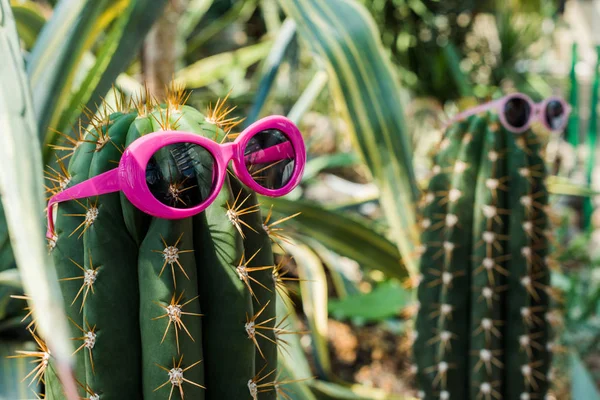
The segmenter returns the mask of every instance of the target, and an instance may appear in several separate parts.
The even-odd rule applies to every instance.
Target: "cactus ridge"
[[[48,242],[61,282],[61,287],[76,349],[73,356],[81,397],[89,400],[134,399],[257,399],[274,400],[288,381],[278,379],[277,353],[286,343],[282,335],[298,333],[287,329],[285,321],[276,321],[276,294],[282,291],[286,273],[281,264],[275,265],[271,246],[286,237],[276,224],[263,221],[256,195],[247,189],[233,176],[228,177],[216,200],[204,212],[188,219],[164,220],[146,215],[132,206],[123,194],[115,193],[61,203],[57,209],[54,237]],[[121,99],[115,110],[107,108],[97,114],[87,113],[91,124],[56,150],[66,152],[47,173],[48,193],[52,194],[114,168],[128,144],[147,133],[177,129],[195,133],[220,142],[236,136],[230,132],[241,121],[230,116],[233,109],[220,100],[205,115],[183,104],[188,96],[180,88],[172,87],[164,103],[160,104],[147,92],[127,104]],[[173,204],[187,201],[185,191],[190,185],[176,176],[186,162],[180,153],[160,150],[156,155],[164,176],[168,177]],[[47,399],[64,399],[50,354],[40,338],[40,351],[33,355],[19,355],[39,358],[40,363],[34,374],[35,379],[46,379]],[[211,189],[199,176],[197,184],[201,191]]]
[[[552,347],[548,345],[553,330],[547,316],[552,315],[549,282],[548,254],[549,250],[547,205],[548,195],[544,181],[546,174],[539,141],[531,131],[518,135],[508,132],[498,123],[497,116],[486,114],[472,117],[449,127],[440,143],[428,189],[421,202],[421,274],[418,291],[418,313],[416,321],[413,349],[420,399],[471,399],[475,400],[544,398],[548,390]]]

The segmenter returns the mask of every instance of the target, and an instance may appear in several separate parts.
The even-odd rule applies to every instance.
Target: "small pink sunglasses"
[[[539,103],[534,103],[531,98],[524,94],[520,93],[514,93],[501,98],[472,108],[458,114],[448,123],[448,125],[484,111],[494,110],[498,113],[501,124],[509,131],[515,133],[522,133],[529,129],[532,123],[536,120],[541,121],[544,126],[551,131],[559,132],[565,128],[567,123],[571,108],[563,99],[555,96],[550,97]]]
[[[306,152],[302,136],[295,124],[283,116],[270,116],[257,121],[247,128],[231,143],[220,144],[194,133],[175,131],[166,131],[151,133],[137,139],[126,148],[120,160],[118,167],[75,185],[51,197],[48,203],[47,214],[48,222],[47,237],[52,238],[54,230],[53,215],[53,206],[60,202],[122,191],[132,204],[147,214],[164,219],[179,219],[192,216],[205,210],[216,198],[224,183],[228,163],[233,160],[233,171],[245,185],[260,194],[274,197],[286,195],[299,184],[305,166]]]

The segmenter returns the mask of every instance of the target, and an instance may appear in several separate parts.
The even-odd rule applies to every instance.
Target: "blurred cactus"
[[[278,333],[291,333],[276,325],[275,295],[279,269],[274,266],[270,237],[264,226],[255,194],[248,191],[230,175],[214,203],[203,213],[187,219],[171,220],[150,217],[133,207],[121,193],[112,193],[93,198],[62,203],[58,208],[55,233],[49,244],[60,278],[67,313],[72,323],[72,333],[77,349],[75,353],[76,375],[84,399],[161,399],[170,398],[217,399],[275,399],[281,390],[277,371]],[[117,109],[90,116],[92,122],[90,130],[83,130],[65,155],[71,157],[68,168],[52,169],[49,174],[50,192],[53,193],[114,168],[126,146],[140,136],[156,131],[176,129],[195,133],[220,142],[228,139],[237,121],[226,116],[230,110],[221,101],[205,115],[181,103],[187,98],[180,90],[170,90],[165,104],[158,104],[149,97],[135,102],[134,110],[117,103]],[[157,168],[170,182],[168,190],[174,202],[186,202],[191,195],[187,190],[195,187],[208,192],[212,180],[189,183],[174,180],[172,171],[180,171],[180,162],[173,151],[158,155]],[[46,376],[46,399],[64,399],[61,388],[53,372],[51,355],[41,348],[38,377]]]
[[[520,134],[509,133],[497,122],[497,116],[481,115],[453,125],[446,131],[437,153],[432,177],[422,203],[422,240],[421,279],[418,292],[420,308],[417,319],[414,352],[421,399],[542,399],[547,392],[552,351],[556,349],[551,338],[553,325],[559,324],[556,312],[551,309],[548,230],[546,175],[539,139],[530,131]]]

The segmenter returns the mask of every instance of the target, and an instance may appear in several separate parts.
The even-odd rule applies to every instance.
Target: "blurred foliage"
[[[545,88],[541,82],[536,82],[527,65],[531,59],[535,59],[550,47],[549,39],[560,2],[553,0],[519,1],[450,1],[420,0],[362,0],[373,15],[380,29],[384,45],[390,49],[393,61],[398,65],[400,78],[418,96],[432,96],[443,102],[473,95],[482,98],[491,96],[506,82],[524,92],[539,97]]]

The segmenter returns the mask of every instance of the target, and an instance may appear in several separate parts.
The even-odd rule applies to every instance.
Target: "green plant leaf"
[[[28,85],[14,21],[8,0],[0,0],[0,52],[3,56],[3,61],[0,65],[0,144],[0,159],[2,163],[0,170],[0,192],[13,249],[26,294],[31,298],[39,332],[46,340],[59,366],[63,382],[69,399],[77,399],[77,389],[70,373],[70,357],[72,350],[67,321],[62,308],[62,298],[55,269],[51,259],[48,255],[43,238],[44,232],[42,221],[44,206],[44,199],[40,145],[37,134],[30,89]]]
[[[18,289],[22,289],[22,282],[21,282],[18,270],[15,268],[11,268],[0,272],[0,285],[3,285]]]
[[[35,42],[46,21],[40,10],[39,4],[30,1],[24,2],[16,2],[13,0],[11,4],[12,11],[14,16],[19,37],[23,42],[26,49],[31,49]]]
[[[186,52],[188,55],[199,49],[212,38],[224,29],[236,21],[247,20],[253,13],[257,7],[256,0],[249,0],[245,1],[237,1],[220,17],[210,21],[191,37],[186,48]]]
[[[0,400],[29,399],[33,398],[35,394],[40,393],[40,386],[35,384],[30,386],[28,381],[22,381],[35,366],[29,359],[23,358],[6,358],[9,356],[13,356],[17,350],[23,350],[36,351],[35,344],[30,342],[22,342],[16,341],[0,340]]]
[[[220,53],[203,59],[196,62],[179,71],[176,75],[176,81],[183,84],[188,88],[196,88],[203,87],[209,84],[225,77],[231,73],[231,69],[236,68],[246,69],[266,57],[272,45],[272,41],[265,41],[260,43],[248,46],[229,52]]]
[[[307,318],[313,341],[313,346],[316,366],[318,375],[323,378],[329,378],[331,375],[331,363],[327,341],[328,339],[328,320],[327,303],[328,299],[327,282],[323,266],[318,256],[308,247],[304,243],[299,243],[292,245],[285,243],[283,246],[287,252],[293,256],[298,269],[303,310]]]
[[[300,335],[294,334],[286,338],[286,342],[289,344],[281,354],[280,362],[290,367],[290,371],[295,379],[306,379],[312,376],[311,370],[300,342]],[[278,295],[277,298],[277,319],[278,323],[284,320],[286,321],[282,328],[288,331],[297,332],[301,329],[293,304],[288,299]]]
[[[281,64],[290,45],[296,37],[296,30],[295,23],[288,18],[283,24],[277,36],[269,53],[262,66],[261,76],[251,109],[245,122],[248,125],[257,120],[270,92],[278,72]]]
[[[306,382],[310,380],[312,376],[311,370],[301,345],[299,335],[295,334],[286,335],[285,340],[287,344],[283,349],[278,360],[280,366],[285,372],[289,379],[299,381],[288,386],[290,386],[286,393],[290,396],[292,400],[316,400],[310,389],[306,386]],[[279,294],[277,297],[277,321],[279,323],[285,319],[286,323],[281,327],[287,331],[296,332],[301,328],[297,316],[294,310],[294,306],[289,301],[285,301]]]
[[[346,214],[326,209],[316,204],[303,201],[292,201],[281,198],[261,198],[265,212],[272,203],[274,212],[284,215],[291,215],[300,211],[300,215],[285,223],[295,227],[301,234],[311,237],[340,255],[353,259],[366,268],[382,270],[387,276],[403,280],[407,278],[408,274],[401,262],[400,255],[396,246],[392,242],[370,227],[367,220],[362,221],[358,218],[350,217]]]
[[[592,190],[592,189],[584,185],[573,183],[567,178],[558,176],[549,176],[547,180],[547,184],[548,190],[551,194],[562,195],[576,196],[585,197],[591,197],[600,195],[600,192]]]
[[[413,248],[419,239],[414,208],[414,204],[419,194],[412,165],[412,152],[408,130],[405,125],[401,107],[400,88],[379,38],[379,33],[371,17],[363,6],[354,1],[340,0],[280,0],[280,4],[287,15],[296,21],[299,34],[304,41],[325,64],[329,75],[329,81],[336,105],[346,120],[357,152],[369,168],[381,193],[381,202],[392,229],[391,235],[398,245],[407,269],[413,273],[417,271]]]
[[[600,395],[593,380],[577,354],[571,354],[570,357],[572,386],[571,393],[571,399],[600,400]]]
[[[319,70],[314,76],[299,98],[290,110],[287,117],[292,121],[297,124],[301,118],[310,108],[323,90],[328,80],[328,76],[325,71]]]
[[[85,1],[69,0],[62,0],[56,7],[51,17],[42,30],[32,50],[27,67],[27,71],[34,96],[34,108],[36,116],[38,136],[43,144],[47,129],[56,119],[68,96],[76,73],[76,67],[84,52],[86,43],[90,40],[91,34],[94,30],[97,22],[109,0],[89,0]]]
[[[182,14],[178,23],[178,31],[181,38],[187,38],[191,34],[198,24],[202,18],[213,4],[214,0],[191,0],[188,4],[186,8],[186,12]]]
[[[146,35],[153,23],[163,11],[167,0],[130,0],[118,3],[121,10],[117,18],[108,31],[96,54],[92,67],[87,72],[80,86],[70,97],[67,104],[61,111],[59,120],[55,123],[55,129],[60,132],[67,132],[81,113],[81,106],[85,104],[87,108],[94,110],[96,106],[106,94],[122,72],[126,69],[133,58],[138,52]],[[45,163],[49,163],[52,151],[48,145],[56,142],[59,136],[54,132],[48,132],[43,150]]]
[[[359,162],[359,158],[353,153],[334,153],[315,157],[307,162],[304,171],[302,179],[303,181],[307,181],[316,177],[321,171],[332,168],[350,167],[355,165]]]
[[[337,319],[347,319],[358,318],[373,322],[380,321],[391,317],[398,316],[400,312],[412,299],[411,293],[405,289],[396,281],[389,281],[377,285],[371,292],[347,297],[341,300],[331,299],[328,305],[329,312]]]
[[[473,96],[472,83],[471,83],[468,75],[463,72],[460,66],[461,57],[460,53],[454,44],[450,42],[442,48],[443,54],[453,78],[455,82],[461,97],[469,97]]]
[[[139,51],[146,35],[163,11],[167,3],[167,0],[128,0],[135,4],[129,15],[127,22],[118,41],[118,46],[110,58],[110,62],[106,66],[101,72],[101,76],[98,80],[94,91],[90,98],[86,100],[86,106],[91,109],[101,100],[101,96],[105,96],[119,75],[127,68]]]
[[[341,258],[340,256],[321,244],[321,243],[306,236],[302,236],[302,241],[305,243],[320,257],[324,264],[328,269],[336,295],[341,299],[346,297],[349,295],[356,295],[360,293],[356,279],[350,279],[347,272],[342,264]]]
[[[81,105],[86,103],[95,91],[101,78],[103,73],[109,65],[112,58],[119,45],[120,39],[125,32],[126,27],[136,3],[132,1],[119,16],[108,32],[99,49],[92,67],[87,73],[77,91],[70,96],[68,103],[62,111],[59,119],[54,130],[65,133],[81,113]],[[49,132],[46,138],[46,145],[55,143],[58,137],[57,132]],[[47,155],[50,151],[49,145],[43,151],[47,154],[44,158],[45,163],[49,161]]]

